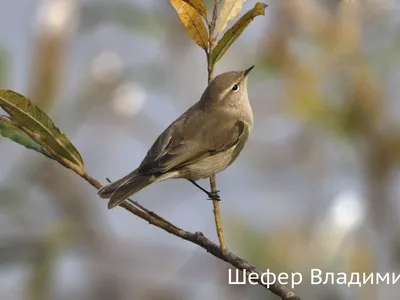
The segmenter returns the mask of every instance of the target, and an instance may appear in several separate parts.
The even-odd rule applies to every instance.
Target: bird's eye
[[[239,89],[239,87],[236,83],[234,86],[233,84],[232,90],[233,92],[237,92]]]

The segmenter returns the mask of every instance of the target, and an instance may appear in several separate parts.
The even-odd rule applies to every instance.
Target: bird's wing
[[[223,114],[213,113],[207,114],[195,111],[190,114],[184,115],[169,126],[157,139],[148,152],[138,169],[140,173],[148,175],[153,174],[162,173],[194,163],[207,157],[219,153],[239,144],[244,144],[248,135],[248,127],[245,122],[233,119]]]

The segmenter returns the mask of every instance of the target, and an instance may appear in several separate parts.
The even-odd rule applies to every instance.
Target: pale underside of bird
[[[208,178],[222,171],[235,161],[242,150],[253,128],[253,116],[247,93],[247,77],[253,66],[244,71],[227,72],[215,77],[205,90],[200,100],[169,125],[159,136],[148,151],[145,157],[137,169],[120,179],[101,188],[98,193],[103,198],[110,198],[108,208],[112,208],[118,205],[132,195],[152,183],[174,178],[180,178],[187,179],[203,191],[212,199],[219,200],[218,194],[209,192],[194,182],[203,178]]]

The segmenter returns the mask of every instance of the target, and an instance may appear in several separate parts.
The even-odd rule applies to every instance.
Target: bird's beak
[[[245,78],[249,73],[255,66],[256,65],[254,65],[250,67],[244,71]]]

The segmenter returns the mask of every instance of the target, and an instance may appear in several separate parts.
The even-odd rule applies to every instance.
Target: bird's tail
[[[124,177],[101,188],[98,193],[101,198],[110,198],[108,205],[108,209],[113,208],[121,203],[133,194],[141,190],[147,186],[155,181],[156,177],[152,175],[141,175],[134,171]]]

